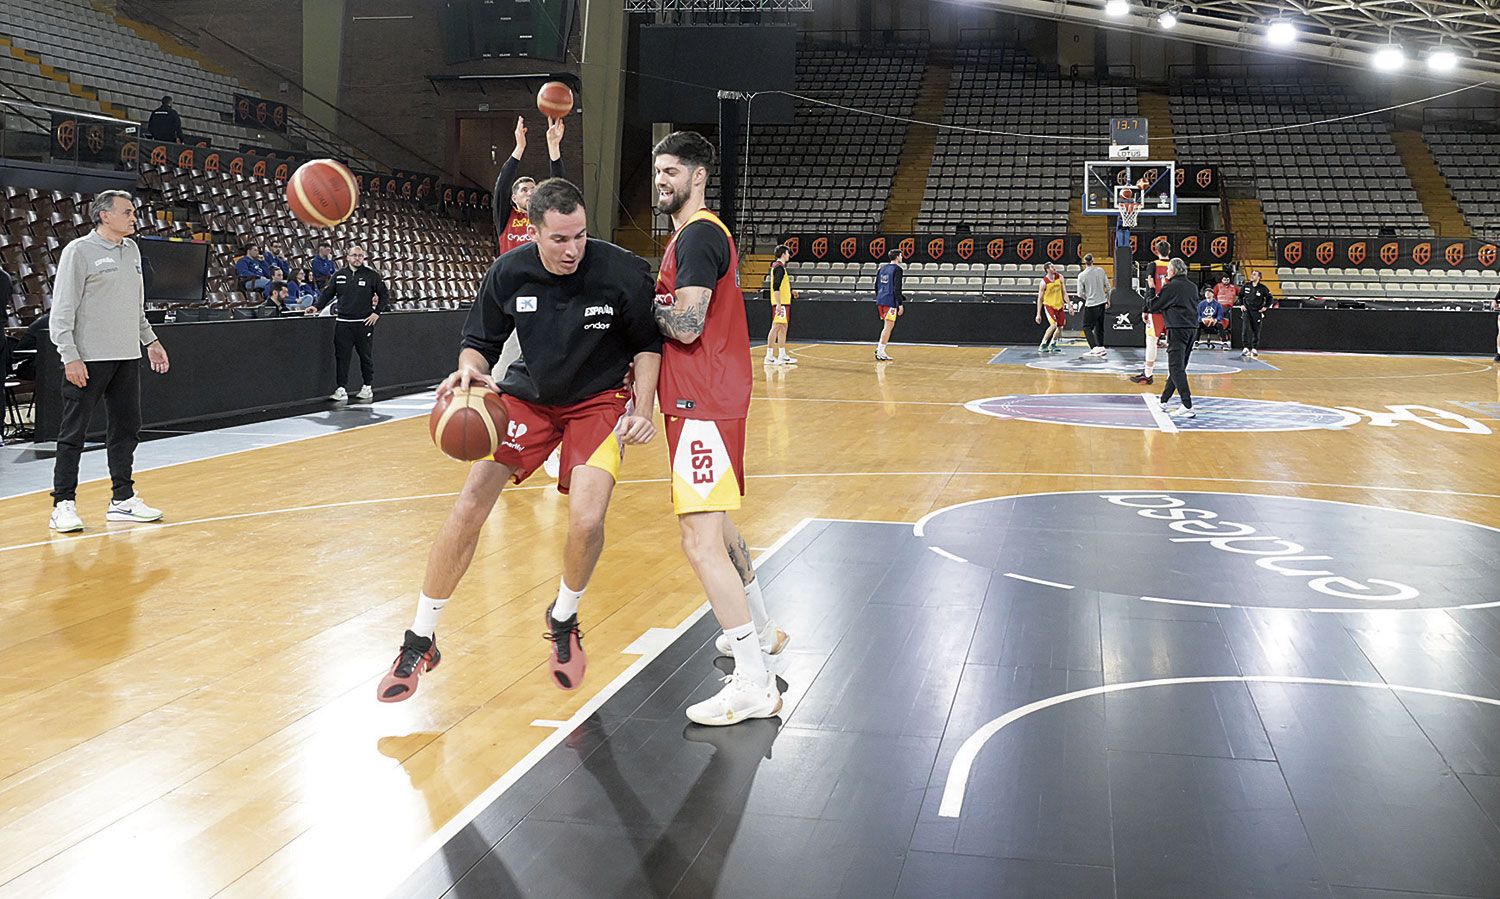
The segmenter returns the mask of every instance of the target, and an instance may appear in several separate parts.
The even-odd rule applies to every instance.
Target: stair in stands
[[[1443,237],[1472,237],[1473,233],[1451,191],[1421,133],[1417,131],[1394,131],[1392,137],[1423,208],[1437,235]]]
[[[72,95],[96,105],[100,112],[105,115],[122,119],[127,118],[126,111],[111,103],[100,100],[96,92],[74,81],[68,71],[46,63],[41,56],[14,45],[9,38],[0,36],[0,49],[17,59],[37,67],[42,76],[56,82]]]
[[[1138,90],[1137,100],[1140,115],[1147,119],[1151,143],[1148,155],[1151,160],[1177,160],[1174,125],[1168,95]]]
[[[884,233],[905,233],[914,231],[930,172],[938,130],[930,125],[911,123],[907,128],[897,172],[892,182],[882,226]],[[929,59],[911,118],[923,122],[938,122],[942,120],[952,76],[951,66],[938,64]]]
[[[747,299],[756,299],[764,283],[774,258],[771,254],[754,253],[745,255],[741,258],[740,279],[740,286]]]
[[[1271,249],[1266,223],[1260,201],[1255,198],[1237,198],[1232,196],[1228,199],[1229,209],[1229,218],[1235,238],[1235,250],[1239,267],[1247,278],[1251,270],[1262,271],[1262,280],[1278,299],[1281,295],[1276,263]]]
[[[1080,253],[1092,253],[1096,263],[1114,280],[1112,244],[1112,230],[1113,218],[1105,215],[1083,215],[1081,197],[1075,196],[1070,199],[1069,208],[1069,232],[1081,235]],[[1079,173],[1080,183],[1083,176]]]

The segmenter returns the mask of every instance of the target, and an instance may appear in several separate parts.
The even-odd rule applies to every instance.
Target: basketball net
[[[1130,200],[1122,200],[1118,205],[1119,228],[1132,229],[1136,226],[1142,206],[1141,202]]]

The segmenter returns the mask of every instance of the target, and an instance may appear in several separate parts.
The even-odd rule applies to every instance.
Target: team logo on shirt
[[[1432,254],[1432,245],[1428,242],[1422,242],[1413,247],[1412,254],[1412,258],[1415,263],[1420,266],[1425,266],[1430,262]]]
[[[1326,265],[1333,261],[1334,255],[1334,244],[1330,241],[1325,241],[1317,245],[1315,249],[1315,257],[1321,264]]]
[[[1360,241],[1349,245],[1347,249],[1347,256],[1350,263],[1355,266],[1362,266],[1367,257],[1367,243]]]
[[[528,432],[528,428],[526,424],[512,419],[507,425],[507,435],[508,439],[502,443],[502,445],[521,452],[524,448],[520,441],[523,436]]]
[[[537,307],[537,298],[533,296],[516,297],[516,307],[518,313],[531,313],[536,311]],[[666,294],[667,302],[662,302],[663,295],[657,294],[657,301],[659,305],[668,306],[672,305],[673,299],[671,294]]]
[[[584,322],[583,330],[607,330],[611,327],[614,310],[611,305],[596,305],[585,308],[584,318],[594,318],[598,320]]]
[[[1446,247],[1444,253],[1446,260],[1451,267],[1458,267],[1463,261],[1465,254],[1465,248],[1463,242],[1455,242]]]

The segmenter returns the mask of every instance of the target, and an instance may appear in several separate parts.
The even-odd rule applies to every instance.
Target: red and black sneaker
[[[1134,383],[1143,384],[1154,384],[1154,376],[1141,373],[1137,373],[1129,376],[1128,380]]]
[[[564,691],[573,691],[581,685],[586,668],[587,659],[581,644],[581,634],[576,613],[563,622],[555,621],[552,616],[553,605],[549,605],[545,615],[547,631],[543,636],[549,643],[551,652],[549,662],[550,671],[557,686]]]
[[[434,670],[440,662],[441,655],[436,645],[435,636],[431,638],[419,636],[407,629],[402,647],[388,674],[382,679],[377,689],[377,699],[382,702],[400,702],[416,693],[421,672]]]

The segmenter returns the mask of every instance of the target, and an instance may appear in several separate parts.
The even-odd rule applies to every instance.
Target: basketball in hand
[[[429,429],[435,445],[446,455],[460,461],[478,461],[492,456],[506,433],[508,415],[500,395],[487,387],[475,385],[467,388],[456,388],[451,394],[439,398],[429,416]]]

